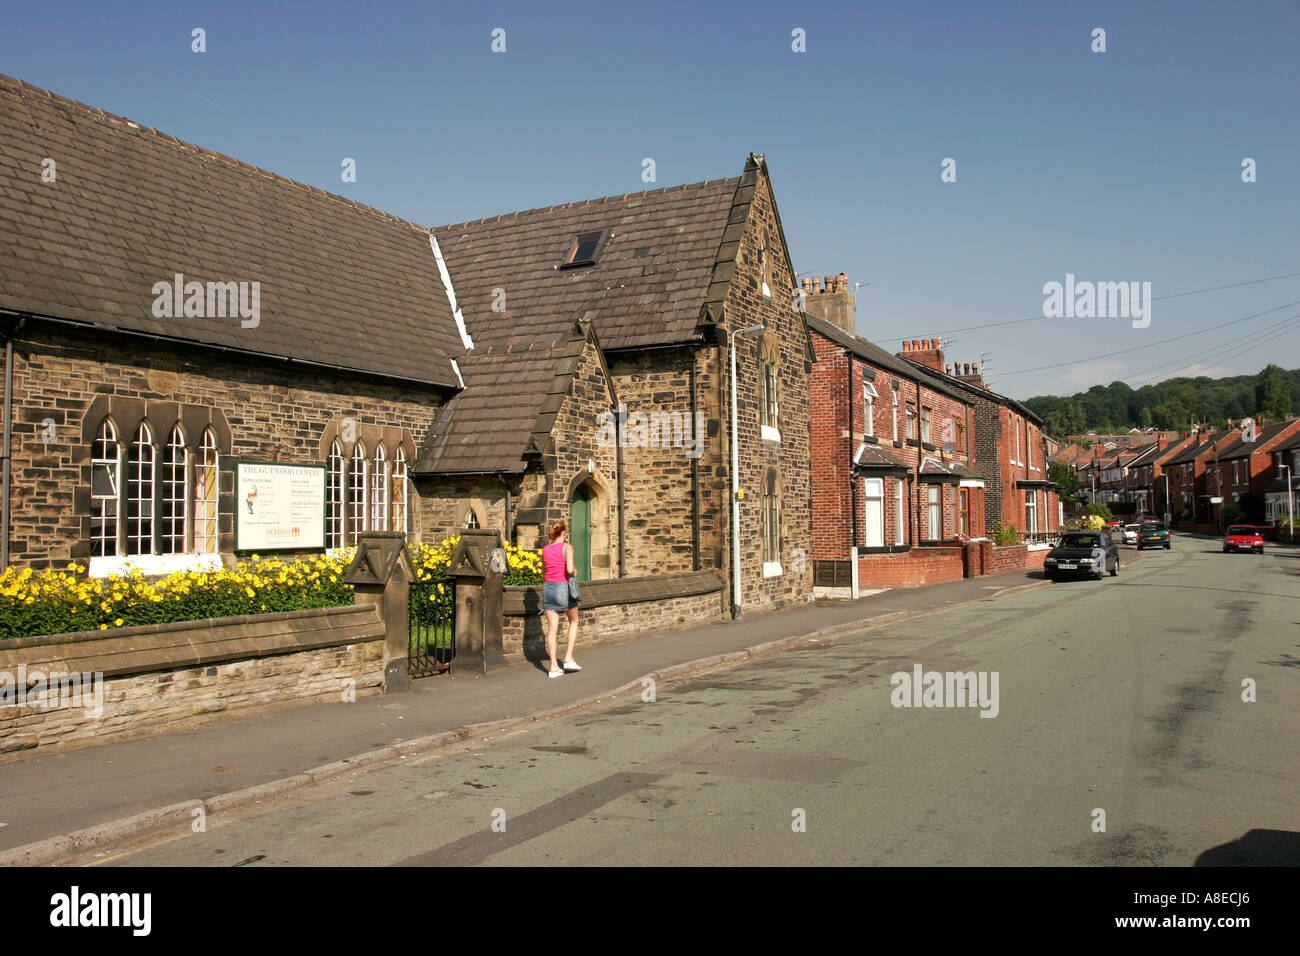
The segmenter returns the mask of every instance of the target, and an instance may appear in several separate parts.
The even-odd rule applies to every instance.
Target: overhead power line
[[[1084,362],[1113,357],[1155,347],[1228,327],[1295,306],[1300,304],[1300,300],[1295,300],[1272,309],[1266,310],[1203,329],[1141,345],[1115,351],[1059,363],[999,373],[1003,376],[1016,375],[1074,365]]]
[[[1150,302],[1201,294],[1291,278],[1300,277],[1300,271],[1287,274],[1261,278],[1222,285],[1152,297]],[[951,329],[930,334],[934,336],[943,337],[954,333],[1013,325],[1042,320],[1050,317],[1039,314],[1031,317]],[[916,336],[906,336],[882,340],[890,342],[911,341]]]
[[[1218,354],[1220,362],[1224,357],[1221,353],[1228,349],[1234,349],[1244,346],[1248,350],[1287,334],[1300,324],[1300,314],[1295,314],[1274,324],[1251,333],[1245,337],[1218,344],[1189,355],[1163,363],[1127,377],[1128,381],[1136,387],[1152,383],[1158,379],[1165,379],[1209,356]]]

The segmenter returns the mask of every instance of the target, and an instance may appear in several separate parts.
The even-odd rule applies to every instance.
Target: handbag
[[[568,577],[568,588],[570,599],[575,604],[580,603],[582,599],[582,595],[576,577]]]

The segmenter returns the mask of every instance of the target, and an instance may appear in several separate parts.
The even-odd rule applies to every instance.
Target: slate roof
[[[899,359],[895,355],[823,318],[807,313],[806,317],[809,328],[850,351],[865,361],[912,381],[921,379],[916,365]],[[970,405],[969,396],[941,381],[935,381],[927,376],[924,382],[925,387]]]
[[[289,180],[5,76],[0,76],[0,297],[0,308],[129,332],[401,378],[439,386],[460,386],[451,362],[463,348],[425,228],[343,198]],[[260,322],[244,329],[239,318],[155,318],[153,285],[178,274],[198,282],[260,282]],[[42,182],[42,161],[55,159],[55,182]]]
[[[451,272],[457,297],[478,350],[490,352],[534,348],[564,342],[574,321],[589,315],[605,350],[612,350],[698,341],[697,325],[726,233],[738,237],[744,221],[728,232],[741,176],[624,195],[599,198],[439,227],[433,230]],[[607,232],[594,265],[558,269],[579,233]],[[498,288],[505,294],[505,311],[492,311]]]
[[[857,468],[868,471],[896,471],[905,473],[910,472],[912,466],[896,458],[890,453],[871,442],[862,442],[855,454],[853,463]]]
[[[920,471],[921,477],[944,477],[958,479],[964,478],[983,479],[987,477],[958,461],[948,461],[944,462],[933,458],[924,457]]]
[[[568,341],[520,351],[491,353],[476,351],[466,356],[461,367],[467,388],[441,409],[412,469],[412,474],[519,473],[526,469],[525,454],[544,452],[563,397],[567,394],[585,344],[590,340],[600,348],[588,323],[571,323]]]
[[[1294,425],[1294,420],[1290,420],[1257,429],[1256,441],[1252,443],[1243,442],[1240,437],[1224,449],[1220,451],[1218,457],[1220,461],[1228,459],[1245,458],[1262,448],[1288,428]]]
[[[1188,463],[1193,461],[1208,450],[1213,444],[1214,436],[1210,435],[1200,442],[1194,442],[1178,454],[1164,463],[1166,467],[1178,464]]]
[[[964,401],[970,402],[969,395],[974,395],[987,401],[1013,409],[1022,416],[1042,428],[1043,418],[1018,401],[986,388],[934,369],[921,363],[908,360],[903,360],[911,367],[917,370],[930,382],[947,383],[966,394],[958,396]]]

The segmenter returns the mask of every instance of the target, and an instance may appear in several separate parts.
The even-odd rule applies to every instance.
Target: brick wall
[[[916,587],[963,579],[964,573],[963,553],[960,547],[941,547],[937,548],[914,548],[903,554],[876,554],[859,557],[859,587],[863,589],[875,588]]]

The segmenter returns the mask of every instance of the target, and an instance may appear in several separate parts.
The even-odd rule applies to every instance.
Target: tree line
[[[1119,380],[1107,386],[1097,385],[1068,397],[1036,396],[1022,403],[1043,418],[1046,434],[1059,439],[1092,431],[1103,433],[1123,432],[1135,427],[1188,430],[1193,422],[1223,426],[1228,418],[1234,421],[1249,416],[1272,423],[1300,413],[1300,369],[1286,370],[1271,363],[1258,374],[1215,379],[1207,377],[1175,378],[1136,389]]]

